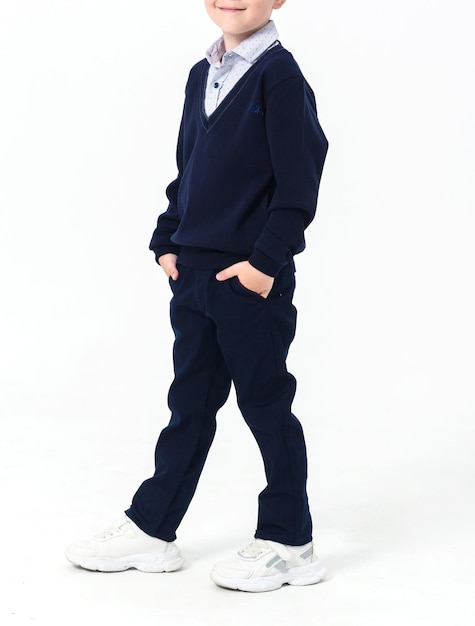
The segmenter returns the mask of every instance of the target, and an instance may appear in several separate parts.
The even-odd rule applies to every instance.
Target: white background
[[[195,499],[179,531],[179,543],[190,565],[174,575],[94,574],[72,568],[62,557],[63,546],[74,538],[103,528],[127,507],[138,484],[151,473],[155,436],[167,422],[166,393],[172,376],[167,284],[147,247],[157,216],[166,208],[165,187],[175,175],[175,144],[188,69],[219,34],[199,0],[165,3],[145,0],[0,0],[0,459],[2,508],[2,565],[8,582],[1,585],[1,624],[102,623],[229,624],[257,623],[342,625],[468,623],[474,620],[474,498],[475,250],[475,115],[473,4],[468,0],[335,1],[291,0],[274,16],[283,44],[292,51],[316,93],[320,120],[330,142],[316,218],[307,233],[308,248],[297,260],[299,328],[288,363],[300,383],[294,409],[305,427],[310,459],[309,491],[316,525],[315,543],[329,570],[326,583],[310,588],[286,588],[274,594],[245,595],[218,589],[207,579],[209,566],[247,542],[254,532],[257,492],[264,486],[260,457],[232,399],[221,413],[217,437]]]

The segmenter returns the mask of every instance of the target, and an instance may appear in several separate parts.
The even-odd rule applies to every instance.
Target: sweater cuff
[[[255,243],[253,251],[248,259],[250,264],[269,276],[275,277],[281,269],[293,260],[293,256],[303,250],[305,246],[304,234],[305,222],[305,213],[298,209],[281,209],[272,211],[265,227]]]
[[[267,275],[275,278],[286,263],[283,265],[278,263],[266,255],[258,249],[254,249],[251,255],[248,259],[248,262],[254,267],[260,271]]]
[[[167,245],[163,245],[153,248],[149,248],[154,252],[156,261],[158,264],[158,259],[165,254],[174,254],[178,256],[180,251],[180,246],[176,246],[172,244]]]

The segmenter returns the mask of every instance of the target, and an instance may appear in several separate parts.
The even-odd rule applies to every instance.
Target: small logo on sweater
[[[248,109],[249,112],[262,116],[264,116],[264,111],[262,107],[258,104],[251,104]]]

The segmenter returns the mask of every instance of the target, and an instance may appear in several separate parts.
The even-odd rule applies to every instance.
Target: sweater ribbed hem
[[[181,247],[177,262],[183,265],[199,269],[212,269],[221,270],[239,262],[246,260],[246,256],[240,255],[234,253],[195,247],[185,247]]]

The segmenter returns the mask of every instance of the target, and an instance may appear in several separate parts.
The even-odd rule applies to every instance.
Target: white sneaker
[[[134,568],[146,572],[170,572],[178,569],[185,563],[178,547],[172,542],[167,542],[149,535],[144,532],[126,516],[123,521],[90,539],[72,543],[65,551],[66,558],[73,564],[89,570],[108,572],[116,572]]]
[[[234,558],[217,563],[211,571],[211,579],[219,586],[242,591],[257,592],[270,591],[278,589],[284,584],[295,585],[308,585],[318,583],[325,576],[325,570],[313,551],[313,546],[312,542],[302,546],[290,546],[267,540],[256,539],[246,547],[239,551]]]

